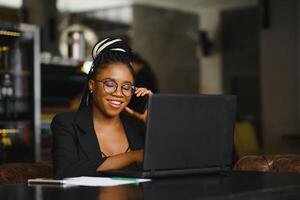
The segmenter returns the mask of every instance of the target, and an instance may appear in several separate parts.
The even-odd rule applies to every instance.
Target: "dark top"
[[[97,167],[107,159],[101,156],[101,150],[99,146],[95,131],[94,131],[92,111],[91,107],[86,107],[77,112],[70,112],[58,114],[54,117],[51,124],[51,128],[53,135],[53,143],[52,152],[54,171],[54,176],[59,179],[67,177],[86,176],[95,176]],[[129,145],[131,150],[138,150],[144,148],[144,136],[145,126],[142,122],[131,116],[125,114],[121,114],[121,120],[125,130]]]

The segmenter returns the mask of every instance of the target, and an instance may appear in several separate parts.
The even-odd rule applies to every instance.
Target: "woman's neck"
[[[93,117],[94,123],[101,123],[103,125],[108,125],[112,124],[116,125],[119,121],[120,123],[120,116],[118,115],[111,117],[112,116],[108,116],[97,110],[97,108],[93,108]]]

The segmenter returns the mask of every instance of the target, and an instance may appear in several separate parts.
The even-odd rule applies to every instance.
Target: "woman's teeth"
[[[121,103],[122,102],[118,101],[112,100],[114,101],[110,101],[111,103],[116,105],[120,105]]]

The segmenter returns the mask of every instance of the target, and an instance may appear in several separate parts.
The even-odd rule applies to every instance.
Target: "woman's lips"
[[[114,99],[109,99],[108,102],[111,107],[116,108],[120,108],[122,105],[123,101]]]

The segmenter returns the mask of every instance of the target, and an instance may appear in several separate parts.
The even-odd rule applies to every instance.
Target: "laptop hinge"
[[[150,172],[150,176],[153,177],[155,173],[155,169],[151,169]]]
[[[221,173],[226,172],[226,166],[224,162],[223,162],[221,166],[221,171],[220,169]]]

